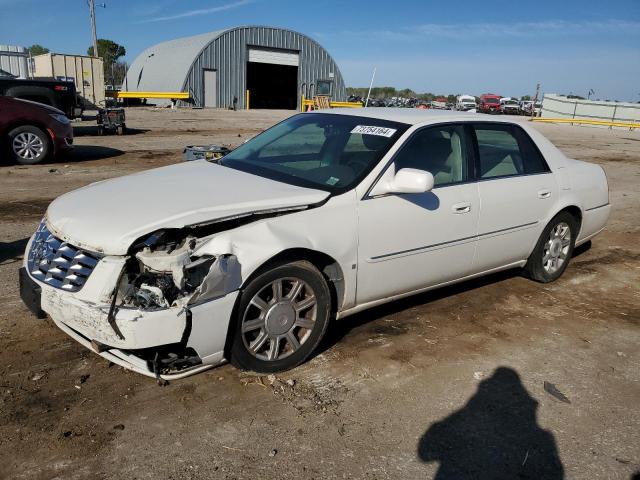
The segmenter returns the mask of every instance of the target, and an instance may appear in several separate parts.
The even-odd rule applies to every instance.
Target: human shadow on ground
[[[417,448],[418,457],[425,463],[438,462],[439,468],[434,478],[438,480],[531,479],[564,479],[564,469],[560,459],[554,436],[537,424],[537,413],[538,403],[523,386],[516,371],[506,367],[498,367],[491,377],[481,382],[477,391],[462,408],[442,420],[431,425],[420,439]]]

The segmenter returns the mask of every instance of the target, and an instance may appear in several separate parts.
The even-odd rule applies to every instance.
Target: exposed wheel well
[[[243,286],[247,284],[254,278],[265,271],[270,269],[272,266],[295,261],[305,260],[313,264],[322,273],[326,280],[332,297],[332,313],[335,314],[341,306],[344,299],[344,277],[342,269],[336,260],[324,253],[306,248],[293,248],[282,251],[264,263],[248,278],[244,281]]]
[[[579,207],[575,206],[568,206],[564,208],[559,212],[557,213],[565,212],[565,211],[572,215],[577,221],[578,223],[578,227],[582,226],[581,225],[582,219],[582,212]]]

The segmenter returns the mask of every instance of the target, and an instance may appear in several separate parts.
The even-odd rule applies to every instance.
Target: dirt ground
[[[640,467],[640,132],[540,124],[536,126],[569,156],[602,164],[608,174],[613,212],[607,229],[576,256],[563,277],[553,284],[540,285],[508,272],[418,296],[364,312],[333,325],[317,356],[302,366],[278,377],[256,377],[226,365],[160,388],[153,380],[114,366],[70,339],[48,320],[35,320],[22,305],[18,294],[17,275],[25,244],[52,198],[91,182],[180,161],[184,145],[209,143],[238,144],[291,112],[239,112],[140,108],[126,111],[132,135],[98,137],[90,122],[76,124],[76,151],[50,164],[29,167],[0,166],[0,384],[0,479],[244,479],[396,479],[441,478],[528,478],[631,479]],[[545,391],[545,381],[567,397],[563,403]]]

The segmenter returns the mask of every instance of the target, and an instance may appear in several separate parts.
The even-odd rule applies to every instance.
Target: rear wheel
[[[22,126],[16,128],[9,132],[9,146],[12,156],[18,163],[26,165],[36,164],[45,160],[49,155],[51,148],[50,141],[46,133],[34,126]]]
[[[309,262],[300,261],[277,266],[253,279],[242,292],[236,312],[235,325],[235,333],[231,350],[230,361],[239,368],[264,373],[284,371],[292,368],[305,361],[317,346],[322,338],[329,322],[331,307],[331,298],[327,283],[321,273]]]
[[[525,275],[534,280],[544,283],[552,282],[561,276],[567,267],[574,249],[579,223],[574,216],[567,212],[561,212],[552,219],[543,232],[528,260],[524,269]]]

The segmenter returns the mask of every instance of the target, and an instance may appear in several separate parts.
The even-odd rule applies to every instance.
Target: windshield
[[[496,98],[486,98],[485,101],[486,103],[497,104],[499,103],[499,100]]]
[[[352,188],[375,166],[409,125],[364,117],[319,113],[307,113],[295,115],[250,140],[221,159],[221,165],[286,183],[311,188],[317,188],[336,193]]]

